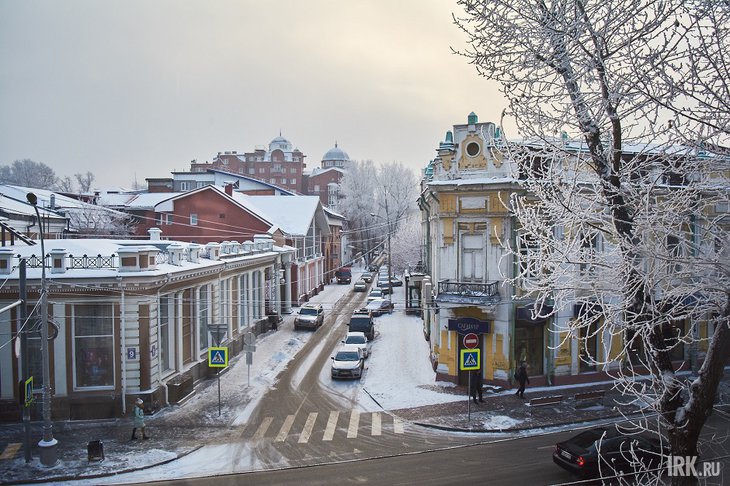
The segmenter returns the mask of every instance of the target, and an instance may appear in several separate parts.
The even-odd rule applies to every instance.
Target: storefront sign
[[[489,322],[467,317],[468,318],[450,319],[448,321],[448,330],[455,331],[460,334],[466,334],[473,333],[477,334],[490,332],[489,327]]]

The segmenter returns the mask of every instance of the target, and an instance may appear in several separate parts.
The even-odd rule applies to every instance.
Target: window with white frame
[[[484,255],[486,240],[484,233],[478,234],[461,234],[460,281],[483,282],[485,274],[485,262]]]
[[[190,225],[195,226],[198,224],[198,215],[196,214],[190,214]]]
[[[581,274],[594,274],[596,269],[596,260],[598,253],[600,250],[600,235],[595,232],[582,232],[580,235],[580,249],[581,253],[580,258],[580,268]]]
[[[295,185],[293,184],[297,184],[297,179],[294,178],[290,180],[290,184]]]
[[[173,223],[173,214],[169,213],[164,215],[165,223],[167,225],[172,225]]]
[[[204,285],[199,288],[198,299],[198,320],[199,342],[199,350],[202,351],[208,348],[209,344],[209,327],[211,316],[211,303],[210,292],[211,290],[209,285]]]
[[[175,365],[174,356],[174,324],[173,326],[175,312],[173,304],[174,300],[168,295],[160,296],[159,307],[159,325],[160,327],[158,341],[160,366],[163,373],[167,371],[174,370]]]
[[[255,175],[256,171],[254,167],[250,167],[248,170],[248,173],[251,175]]]
[[[248,274],[240,275],[240,284],[239,286],[240,292],[238,300],[240,323],[241,328],[246,328],[250,325],[249,318],[249,303],[248,299],[249,285],[249,278]]]
[[[200,188],[204,187],[209,184],[208,183],[204,181],[197,181],[196,184],[196,188]]]
[[[192,182],[190,181],[181,181],[180,184],[180,191],[187,191],[192,189],[193,187]]]
[[[74,362],[73,379],[74,389],[87,388],[114,388],[114,353],[115,349],[114,334],[114,324],[113,305],[109,304],[73,304],[72,309],[72,337]]]
[[[519,249],[519,267],[522,278],[527,279],[535,279],[539,274],[538,268],[539,262],[539,245],[537,240],[533,235],[522,234],[517,236],[517,240]]]

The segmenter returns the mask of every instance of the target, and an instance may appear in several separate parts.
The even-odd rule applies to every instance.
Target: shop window
[[[111,304],[75,304],[73,308],[73,341],[75,361],[74,372],[74,388],[100,387],[113,388],[114,384],[114,360],[113,309]]]
[[[526,362],[528,366],[527,370],[529,375],[540,375],[544,374],[543,362],[544,352],[544,321],[521,321],[519,320],[515,322],[515,356],[517,367],[522,361]]]

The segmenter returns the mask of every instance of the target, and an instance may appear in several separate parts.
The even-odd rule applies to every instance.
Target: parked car
[[[363,332],[348,332],[345,338],[342,342],[343,344],[352,345],[356,345],[362,350],[364,358],[368,358],[370,354],[370,345],[367,338]]]
[[[377,287],[380,288],[383,294],[389,294],[391,290],[387,278],[383,279],[379,279],[377,283]]]
[[[367,283],[371,283],[373,278],[373,274],[369,272],[363,272],[361,275],[361,279],[365,281]]]
[[[391,275],[390,280],[391,286],[395,287],[399,287],[403,285],[403,284],[402,280],[396,277],[392,276]]]
[[[363,332],[370,342],[374,339],[374,323],[373,318],[369,310],[365,308],[363,308],[354,312],[351,317],[348,326],[348,332]]]
[[[295,317],[294,324],[294,329],[297,330],[301,328],[313,329],[315,330],[322,326],[324,317],[323,308],[321,304],[307,303],[302,306]]]
[[[367,300],[369,302],[378,298],[382,298],[383,294],[382,289],[380,288],[373,288],[368,295]]]
[[[367,290],[368,284],[363,280],[359,280],[353,284],[353,291],[356,292],[364,292]]]
[[[391,313],[394,307],[392,303],[389,299],[377,298],[368,303],[366,307],[371,313],[374,316],[379,316],[385,313]]]
[[[364,368],[364,358],[361,349],[356,345],[343,345],[332,358],[331,375],[332,379],[341,378],[353,378],[361,379]]]
[[[641,463],[645,467],[654,468],[659,466],[661,462],[662,447],[658,440],[638,435],[623,435],[613,425],[586,430],[568,440],[557,444],[553,453],[553,460],[556,464],[577,476],[584,478],[591,478],[598,477],[600,473],[611,476],[619,472],[634,472]]]

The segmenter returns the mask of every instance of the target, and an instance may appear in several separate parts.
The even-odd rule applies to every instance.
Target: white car
[[[353,345],[357,346],[361,349],[364,358],[368,358],[370,353],[370,346],[369,342],[367,338],[363,332],[347,332],[346,336],[342,343],[348,345]]]
[[[367,298],[367,302],[370,302],[378,298],[382,298],[383,294],[382,289],[378,288],[373,288],[370,292]]]
[[[362,350],[356,345],[343,345],[332,358],[331,376],[333,379],[342,378],[361,379],[364,369],[364,360]]]

